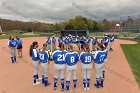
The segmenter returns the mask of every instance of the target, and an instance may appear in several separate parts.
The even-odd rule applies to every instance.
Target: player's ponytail
[[[62,52],[63,52],[65,47],[64,45],[65,44],[60,42],[58,47],[59,47]]]
[[[38,47],[38,42],[36,41],[34,41],[30,46],[29,54],[31,58],[32,56],[32,50],[36,47]]]
[[[90,53],[90,49],[88,44],[85,44],[84,47],[84,51],[88,53]]]
[[[106,46],[102,43],[99,43],[98,45],[101,50],[105,50]]]

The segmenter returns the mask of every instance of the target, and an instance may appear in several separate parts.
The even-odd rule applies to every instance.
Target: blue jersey
[[[106,61],[108,53],[107,49],[103,51],[100,50],[95,53],[94,58],[95,63],[100,64],[104,63]]]
[[[69,43],[68,38],[65,38],[64,43],[67,44]]]
[[[63,38],[58,38],[58,42],[61,43],[63,42]]]
[[[9,42],[9,46],[13,48],[14,48],[18,45],[17,44],[16,40],[10,40]]]
[[[52,55],[52,59],[53,59],[55,64],[65,64],[65,56],[67,52],[68,51],[63,51],[57,50],[55,51],[54,51]]]
[[[51,44],[51,40],[49,38],[46,42],[47,44]]]
[[[48,51],[44,51],[44,52],[43,54],[41,49],[39,52],[39,59],[41,63],[47,63],[49,58],[49,56]]]
[[[79,57],[77,52],[69,52],[66,54],[65,61],[68,66],[72,66],[76,65],[79,60]]]
[[[114,42],[114,37],[110,37],[110,42]]]
[[[22,47],[22,42],[19,38],[17,41],[16,39],[17,45],[17,47]]]
[[[72,38],[68,38],[68,42],[71,43],[72,42]]]
[[[108,43],[109,41],[109,40],[104,38],[100,41],[103,43]]]
[[[52,43],[56,43],[56,38],[53,38],[52,41]]]
[[[90,43],[91,39],[89,38],[86,39],[87,43]]]
[[[92,45],[96,45],[97,44],[97,40],[93,39],[92,41]]]
[[[35,49],[33,49],[32,52],[32,60],[34,61],[38,61],[39,59],[38,55],[38,51]]]
[[[83,51],[80,55],[80,59],[83,64],[90,64],[92,60],[93,62],[94,58],[92,53],[87,54],[84,52]]]

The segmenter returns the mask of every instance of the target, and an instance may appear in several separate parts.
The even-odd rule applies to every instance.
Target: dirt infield
[[[24,43],[23,46],[24,46],[23,51],[23,57],[24,58],[16,60],[19,62],[16,64],[11,64],[10,56],[8,47],[7,46],[7,41],[9,40],[0,40],[0,93],[61,93],[61,88],[60,83],[58,83],[59,85],[57,90],[55,92],[53,89],[53,79],[54,65],[52,61],[50,64],[49,69],[49,80],[51,83],[52,84],[48,87],[46,87],[46,88],[40,85],[38,86],[34,86],[32,85],[33,79],[33,68],[32,61],[28,54],[29,46],[34,40],[38,41],[40,46],[42,46],[43,42],[45,42],[46,38],[42,37],[36,37],[34,38],[26,38],[22,39]],[[130,67],[120,46],[120,44],[135,44],[136,42],[129,41],[123,40],[116,40],[114,45],[113,46],[114,50],[113,52],[109,52],[109,55],[108,60],[106,64],[106,70],[105,87],[100,89],[96,89],[93,85],[95,82],[95,73],[93,69],[92,73],[92,76],[90,89],[91,90],[86,93],[140,93],[140,91],[132,72]],[[82,78],[81,67],[81,63],[78,63],[78,87],[76,93],[83,93],[85,92],[82,87]],[[72,82],[71,83],[71,88],[70,93],[73,93]]]

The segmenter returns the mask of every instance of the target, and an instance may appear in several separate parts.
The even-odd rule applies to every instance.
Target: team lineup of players
[[[39,68],[41,65],[42,71],[42,85],[46,86],[45,87],[49,85],[48,77],[50,76],[48,75],[49,69],[49,60],[52,59],[54,63],[54,90],[56,90],[58,85],[58,80],[61,80],[61,86],[62,86],[61,90],[64,91],[64,90],[69,91],[70,89],[70,85],[71,75],[73,79],[74,90],[76,90],[77,82],[77,69],[78,71],[77,64],[79,62],[81,62],[82,66],[83,87],[84,91],[89,90],[90,84],[90,78],[91,70],[93,69],[93,65],[94,67],[96,75],[96,82],[94,85],[98,88],[99,88],[103,87],[104,83],[105,69],[105,63],[107,60],[108,50],[113,52],[112,45],[114,41],[114,37],[112,36],[107,36],[109,35],[104,36],[102,40],[99,41],[96,37],[91,38],[82,36],[82,37],[77,36],[73,36],[69,35],[64,38],[63,37],[59,37],[58,40],[53,36],[51,40],[50,36],[43,45],[41,49],[38,49],[38,42],[33,42],[30,47],[29,53],[32,58],[34,67],[34,78],[33,85],[37,85],[40,84],[38,75]],[[15,63],[16,61],[16,56],[15,51],[16,47],[22,49],[22,41],[18,42],[19,38],[18,37],[15,41],[13,37],[10,38],[8,42],[8,45],[10,49],[12,63]],[[58,47],[56,47],[56,42],[60,43]],[[92,42],[92,49],[90,49],[90,42]],[[53,51],[51,56],[51,52],[49,51]],[[65,76],[65,72],[66,74],[66,78],[64,78]],[[79,52],[78,49],[80,50],[80,54]]]

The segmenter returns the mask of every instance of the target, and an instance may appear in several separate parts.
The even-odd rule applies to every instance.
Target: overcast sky
[[[110,19],[119,19],[120,17],[135,16],[140,16],[140,0],[0,0],[0,17],[2,18],[6,18],[16,20],[29,21],[33,21],[52,22],[57,22],[72,18],[75,16],[80,15],[90,18],[97,19],[95,20],[100,20],[105,18]]]

